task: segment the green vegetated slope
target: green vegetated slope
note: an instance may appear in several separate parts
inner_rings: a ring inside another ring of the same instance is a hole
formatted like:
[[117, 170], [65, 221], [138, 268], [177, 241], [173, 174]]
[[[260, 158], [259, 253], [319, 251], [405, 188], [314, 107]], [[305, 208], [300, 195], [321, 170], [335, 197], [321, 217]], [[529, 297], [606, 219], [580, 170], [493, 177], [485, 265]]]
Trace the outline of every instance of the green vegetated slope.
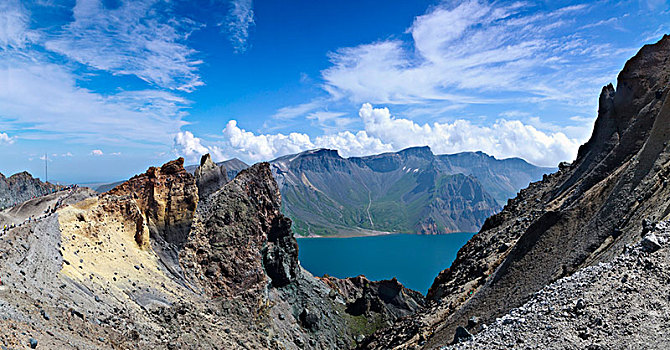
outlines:
[[530, 182], [540, 178], [553, 169], [536, 167], [520, 159], [498, 160], [482, 153], [465, 153], [435, 156], [428, 147], [416, 147], [397, 152], [364, 157], [341, 158], [335, 150], [320, 149], [279, 158], [271, 162], [274, 175], [279, 184], [283, 198], [283, 211], [294, 220], [294, 230], [301, 235], [355, 235], [378, 232], [437, 234], [464, 231], [476, 232], [485, 219], [497, 211], [505, 201]]

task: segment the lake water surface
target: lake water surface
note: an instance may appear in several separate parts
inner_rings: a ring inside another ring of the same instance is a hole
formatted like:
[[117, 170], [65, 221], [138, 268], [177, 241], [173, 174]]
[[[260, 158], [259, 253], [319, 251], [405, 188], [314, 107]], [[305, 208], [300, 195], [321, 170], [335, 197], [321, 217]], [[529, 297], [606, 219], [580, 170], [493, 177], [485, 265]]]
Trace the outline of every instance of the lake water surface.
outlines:
[[475, 233], [453, 233], [444, 235], [420, 235], [400, 234], [365, 237], [343, 238], [298, 238], [299, 258], [302, 266], [316, 276], [321, 276], [326, 274], [340, 278], [352, 277], [362, 274], [371, 280], [378, 280], [396, 278], [405, 286], [425, 294], [439, 272], [450, 266], [456, 256], [457, 252]]

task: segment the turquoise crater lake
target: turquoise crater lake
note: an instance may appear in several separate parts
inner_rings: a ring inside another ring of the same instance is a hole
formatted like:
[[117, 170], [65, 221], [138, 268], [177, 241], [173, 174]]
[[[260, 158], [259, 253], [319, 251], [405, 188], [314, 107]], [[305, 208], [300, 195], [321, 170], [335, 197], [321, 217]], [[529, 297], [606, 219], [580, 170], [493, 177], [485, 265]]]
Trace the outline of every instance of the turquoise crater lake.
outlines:
[[352, 277], [362, 274], [371, 280], [378, 280], [396, 278], [404, 285], [425, 295], [438, 273], [451, 265], [459, 250], [475, 233], [452, 233], [443, 235], [421, 235], [399, 234], [364, 237], [342, 238], [298, 238], [299, 250], [299, 259], [302, 266], [316, 276], [322, 276], [326, 274], [340, 278]]

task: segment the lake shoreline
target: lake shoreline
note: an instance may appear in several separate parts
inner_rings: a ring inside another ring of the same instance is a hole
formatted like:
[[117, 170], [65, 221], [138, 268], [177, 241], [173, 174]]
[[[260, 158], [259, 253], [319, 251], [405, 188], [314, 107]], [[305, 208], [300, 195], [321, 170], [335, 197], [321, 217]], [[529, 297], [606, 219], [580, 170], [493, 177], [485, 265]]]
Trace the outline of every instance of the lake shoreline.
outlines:
[[314, 235], [306, 236], [294, 235], [294, 238], [299, 239], [319, 239], [324, 238], [328, 239], [333, 238], [331, 239], [350, 238], [378, 237], [383, 236], [404, 235], [411, 236], [448, 236], [448, 235], [464, 233], [465, 232], [452, 232], [440, 234], [430, 234], [414, 233], [394, 232], [390, 232], [374, 231], [380, 233], [370, 234], [363, 234], [341, 235], [336, 235], [322, 236]]
[[319, 239], [297, 239], [300, 265], [315, 276], [327, 275], [342, 279], [363, 275], [372, 281], [389, 280], [395, 278], [406, 287], [419, 292], [425, 295], [439, 272], [451, 266], [460, 248], [477, 233], [461, 232], [452, 234], [432, 235], [393, 233], [384, 235], [351, 237], [303, 237]]

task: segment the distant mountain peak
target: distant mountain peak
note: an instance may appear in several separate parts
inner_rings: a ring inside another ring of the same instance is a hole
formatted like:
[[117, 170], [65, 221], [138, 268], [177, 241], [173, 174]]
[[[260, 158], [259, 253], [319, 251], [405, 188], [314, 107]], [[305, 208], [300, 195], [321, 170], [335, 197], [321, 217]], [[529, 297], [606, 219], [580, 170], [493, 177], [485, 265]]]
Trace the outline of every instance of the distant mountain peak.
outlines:
[[414, 147], [410, 147], [397, 152], [398, 154], [408, 156], [425, 157], [431, 158], [435, 155], [434, 154], [429, 146], [418, 146]]
[[0, 173], [0, 207], [11, 206], [25, 201], [33, 197], [41, 196], [52, 192], [60, 187], [50, 183], [44, 183], [39, 178], [35, 178], [29, 173], [25, 171], [11, 175], [9, 178]]
[[301, 153], [298, 155], [304, 155], [319, 156], [330, 157], [341, 158], [338, 151], [334, 149], [321, 148], [319, 149], [309, 150]]

